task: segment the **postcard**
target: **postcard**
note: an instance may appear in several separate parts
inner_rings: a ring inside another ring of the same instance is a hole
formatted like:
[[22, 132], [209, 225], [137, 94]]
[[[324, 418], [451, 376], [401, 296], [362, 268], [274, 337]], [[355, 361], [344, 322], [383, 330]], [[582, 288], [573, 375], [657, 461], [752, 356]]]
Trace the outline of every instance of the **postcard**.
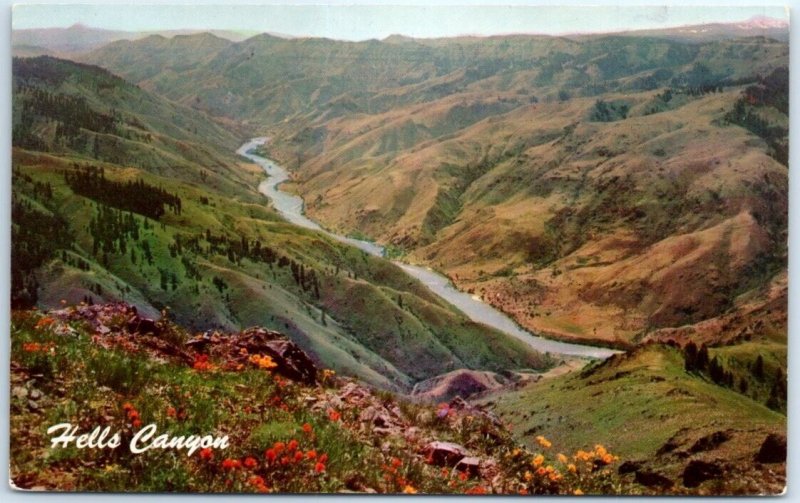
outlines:
[[10, 478], [13, 489], [50, 492], [551, 495], [778, 495], [786, 490], [789, 20], [785, 8], [743, 7], [255, 5], [27, 5], [13, 8], [10, 385]]

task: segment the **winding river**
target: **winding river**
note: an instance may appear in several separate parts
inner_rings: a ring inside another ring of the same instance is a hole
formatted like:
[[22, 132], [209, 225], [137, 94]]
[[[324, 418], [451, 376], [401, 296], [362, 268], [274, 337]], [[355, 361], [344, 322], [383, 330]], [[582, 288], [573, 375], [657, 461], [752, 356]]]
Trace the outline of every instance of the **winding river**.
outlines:
[[[434, 293], [460, 310], [474, 321], [487, 325], [517, 338], [539, 351], [585, 357], [604, 359], [619, 351], [552, 340], [536, 336], [524, 330], [505, 314], [468, 294], [457, 290], [449, 279], [428, 268], [413, 265], [398, 261], [392, 261], [411, 276], [415, 277]], [[267, 138], [255, 138], [243, 144], [236, 153], [245, 157], [263, 168], [268, 176], [258, 187], [259, 191], [271, 200], [275, 209], [289, 222], [296, 225], [321, 232], [339, 241], [356, 247], [371, 255], [384, 257], [384, 247], [371, 242], [347, 237], [330, 232], [305, 216], [303, 198], [281, 191], [279, 185], [290, 178], [286, 170], [271, 160], [252, 153], [255, 148], [266, 143]]]

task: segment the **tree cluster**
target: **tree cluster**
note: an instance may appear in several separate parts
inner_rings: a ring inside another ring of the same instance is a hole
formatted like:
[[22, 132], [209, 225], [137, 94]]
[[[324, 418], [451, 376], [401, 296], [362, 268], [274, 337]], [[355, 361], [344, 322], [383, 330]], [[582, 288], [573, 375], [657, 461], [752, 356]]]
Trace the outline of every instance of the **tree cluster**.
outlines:
[[172, 194], [161, 188], [145, 183], [141, 178], [134, 181], [120, 182], [113, 181], [106, 178], [104, 167], [86, 166], [81, 168], [77, 167], [71, 171], [65, 171], [64, 175], [66, 183], [75, 193], [115, 208], [136, 213], [156, 220], [166, 213], [166, 207], [176, 214], [181, 214], [182, 200], [176, 194]]

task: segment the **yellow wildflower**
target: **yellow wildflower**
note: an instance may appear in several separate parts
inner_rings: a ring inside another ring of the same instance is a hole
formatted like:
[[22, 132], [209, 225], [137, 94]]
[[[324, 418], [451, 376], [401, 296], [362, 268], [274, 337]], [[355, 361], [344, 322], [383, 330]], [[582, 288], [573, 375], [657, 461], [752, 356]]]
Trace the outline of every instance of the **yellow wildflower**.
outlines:
[[578, 488], [579, 489], [575, 489], [573, 494], [577, 496], [580, 496], [584, 494], [582, 490]]
[[543, 447], [546, 448], [550, 448], [552, 444], [551, 442], [546, 439], [546, 438], [540, 435], [536, 437], [537, 442]]
[[544, 461], [544, 456], [540, 454], [539, 454], [532, 459], [532, 464], [534, 467], [538, 467], [542, 465]]
[[607, 451], [603, 445], [597, 444], [595, 447], [595, 452], [597, 456], [601, 458], [607, 454]]
[[416, 494], [417, 492], [417, 490], [413, 487], [410, 485], [406, 485], [404, 489], [403, 488], [403, 493], [408, 494]]
[[563, 464], [566, 464], [568, 460], [568, 459], [564, 454], [560, 453], [557, 456], [558, 460]]
[[529, 471], [526, 470], [525, 474], [524, 475], [524, 479], [529, 482], [532, 480], [533, 476], [533, 474]]
[[576, 473], [577, 469], [575, 464], [570, 463], [567, 467], [568, 471], [572, 473]]

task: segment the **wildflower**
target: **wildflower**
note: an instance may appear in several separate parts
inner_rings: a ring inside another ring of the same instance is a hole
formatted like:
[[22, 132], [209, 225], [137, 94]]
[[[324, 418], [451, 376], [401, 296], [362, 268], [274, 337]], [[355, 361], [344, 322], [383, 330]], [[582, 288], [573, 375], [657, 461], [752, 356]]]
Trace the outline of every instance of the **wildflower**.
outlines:
[[267, 449], [265, 452], [265, 456], [270, 463], [273, 463], [275, 460], [277, 455], [275, 449]]
[[560, 453], [557, 455], [557, 459], [563, 464], [566, 464], [568, 461], [568, 459], [564, 454]]
[[248, 483], [253, 486], [257, 486], [266, 484], [262, 476], [254, 475], [248, 479]]
[[280, 462], [282, 465], [286, 465], [290, 463], [290, 458], [287, 456], [283, 456], [282, 458], [281, 456]]
[[601, 462], [606, 465], [611, 464], [614, 460], [614, 456], [608, 453], [607, 453], [600, 457]]
[[125, 412], [126, 410], [126, 412], [133, 409], [134, 408], [132, 404], [129, 402], [125, 402], [122, 407]]
[[170, 407], [167, 408], [167, 416], [173, 418], [175, 418], [177, 414], [177, 412], [175, 408], [170, 406]]
[[299, 462], [303, 460], [305, 456], [304, 457], [304, 453], [300, 450], [299, 450], [295, 452], [294, 459], [295, 462]]
[[298, 445], [299, 445], [297, 441], [298, 440], [293, 439], [291, 440], [290, 440], [287, 446], [287, 450], [290, 452], [292, 452], [297, 449]]
[[524, 474], [524, 479], [529, 482], [532, 480], [533, 476], [533, 475], [530, 471], [526, 470], [526, 471]]
[[534, 467], [538, 467], [542, 465], [544, 461], [544, 456], [540, 454], [536, 455], [538, 456], [535, 456], [531, 463]]
[[278, 366], [269, 355], [258, 355], [256, 354], [249, 357], [249, 361], [254, 364], [260, 368], [265, 369], [270, 369]]
[[466, 481], [468, 478], [468, 474], [465, 472], [461, 472], [460, 474], [459, 472], [458, 478], [462, 481]]
[[309, 460], [315, 459], [317, 456], [317, 454], [315, 450], [308, 450], [306, 454], [306, 458]]
[[302, 430], [307, 434], [311, 434], [313, 430], [312, 426], [308, 423], [304, 423], [302, 426]]
[[284, 443], [279, 441], [280, 442], [276, 442], [273, 447], [276, 453], [281, 453], [284, 449], [285, 448], [285, 444]]
[[442, 477], [445, 478], [449, 476], [449, 470], [446, 468], [442, 468], [441, 473]]
[[403, 493], [406, 494], [415, 494], [418, 492], [417, 491], [414, 487], [410, 485], [406, 485], [403, 490]]
[[536, 437], [537, 442], [543, 447], [546, 448], [550, 448], [552, 444], [551, 442], [546, 439], [546, 438], [540, 435]]
[[396, 468], [398, 468], [402, 465], [402, 461], [398, 458], [394, 457], [391, 461], [391, 465]]
[[269, 487], [265, 484], [260, 484], [255, 486], [256, 490], [260, 493], [266, 493], [270, 492], [270, 491]]
[[222, 468], [227, 470], [231, 470], [236, 469], [241, 467], [241, 462], [238, 460], [233, 459], [229, 458], [226, 458], [222, 463]]
[[573, 494], [577, 496], [580, 496], [584, 494], [582, 490], [578, 488], [574, 490]]
[[335, 422], [340, 420], [341, 416], [341, 414], [333, 409], [328, 409], [328, 415], [330, 420]]
[[251, 457], [247, 457], [244, 462], [244, 466], [251, 469], [256, 467], [258, 464], [255, 458]]
[[199, 451], [199, 455], [202, 460], [206, 460], [207, 461], [213, 459], [213, 450], [210, 448], [204, 448]]
[[521, 453], [522, 452], [520, 448], [516, 448], [512, 451], [511, 455], [515, 458], [518, 457]]
[[44, 317], [39, 320], [35, 326], [36, 329], [39, 329], [48, 327], [54, 323], [55, 323], [55, 319], [54, 319], [50, 317]]
[[141, 427], [142, 423], [140, 419], [136, 418], [138, 419], [133, 420], [132, 425], [134, 428], [138, 428]]
[[575, 464], [570, 463], [567, 467], [568, 471], [572, 473], [576, 473], [577, 469]]
[[193, 365], [193, 369], [201, 372], [213, 370], [214, 368], [213, 364], [208, 360], [208, 355], [203, 354], [195, 357]]
[[323, 453], [318, 460], [322, 463], [327, 463], [328, 459], [328, 455]]
[[595, 452], [597, 456], [602, 458], [607, 452], [607, 451], [603, 445], [597, 444], [595, 447]]
[[315, 472], [320, 473], [324, 472], [326, 468], [324, 463], [320, 461], [321, 462], [317, 462], [315, 466]]
[[539, 467], [536, 472], [538, 476], [543, 476], [547, 475], [547, 472], [544, 467]]

